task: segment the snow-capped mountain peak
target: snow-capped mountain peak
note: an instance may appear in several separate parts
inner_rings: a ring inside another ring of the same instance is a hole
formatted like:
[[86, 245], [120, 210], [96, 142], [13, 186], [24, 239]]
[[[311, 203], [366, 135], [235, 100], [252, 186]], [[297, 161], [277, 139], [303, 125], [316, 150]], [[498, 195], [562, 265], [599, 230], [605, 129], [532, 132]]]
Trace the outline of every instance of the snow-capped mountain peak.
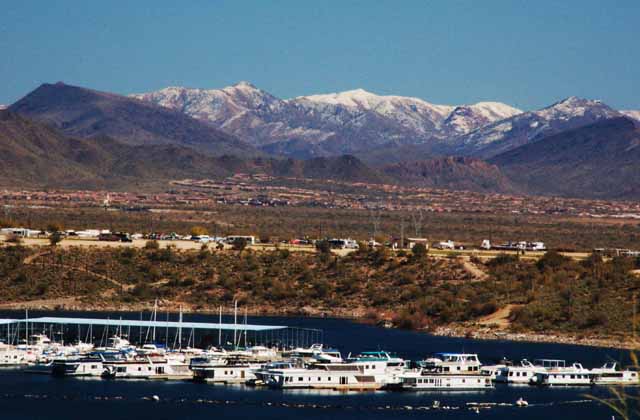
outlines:
[[600, 120], [617, 117], [622, 114], [600, 101], [571, 96], [539, 110], [522, 113], [484, 126], [459, 137], [456, 141], [460, 153], [487, 158], [522, 145], [562, 131], [572, 129], [591, 124]]
[[172, 87], [134, 97], [178, 110], [209, 123], [270, 152], [302, 157], [348, 153], [388, 146], [429, 144], [448, 153], [472, 155], [486, 157], [563, 130], [622, 115], [600, 101], [571, 96], [539, 110], [526, 112], [502, 103], [488, 101], [456, 106], [433, 104], [419, 98], [377, 94], [361, 89], [280, 99], [246, 81], [242, 81], [221, 89], [195, 89]]
[[359, 88], [357, 89], [335, 93], [304, 96], [298, 97], [290, 100], [301, 103], [340, 106], [357, 109], [378, 111], [385, 114], [394, 109], [405, 109], [409, 111], [418, 112], [416, 108], [428, 109], [444, 117], [454, 107], [445, 105], [435, 105], [418, 98], [387, 95], [379, 95]]
[[620, 113], [626, 116], [636, 120], [640, 121], [640, 110], [622, 110], [624, 111], [620, 111]]
[[565, 120], [579, 117], [583, 117], [587, 114], [597, 114], [602, 117], [611, 118], [619, 115], [619, 113], [609, 107], [600, 100], [588, 99], [571, 96], [535, 112], [536, 115], [546, 120], [561, 119]]
[[522, 111], [518, 109], [502, 103], [496, 102], [480, 102], [470, 105], [463, 105], [455, 107], [447, 117], [444, 124], [455, 135], [461, 135], [472, 131], [482, 126], [520, 114]]

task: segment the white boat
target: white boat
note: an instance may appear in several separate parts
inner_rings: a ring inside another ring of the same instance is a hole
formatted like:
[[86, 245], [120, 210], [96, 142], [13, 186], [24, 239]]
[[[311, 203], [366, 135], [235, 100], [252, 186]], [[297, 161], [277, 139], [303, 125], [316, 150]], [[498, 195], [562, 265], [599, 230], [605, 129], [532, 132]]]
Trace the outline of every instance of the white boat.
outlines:
[[478, 373], [474, 374], [452, 373], [433, 373], [423, 369], [408, 371], [401, 376], [401, 387], [405, 390], [470, 390], [485, 389], [493, 387], [491, 376]]
[[544, 372], [539, 372], [531, 379], [531, 383], [540, 386], [592, 386], [594, 374], [589, 369], [585, 369], [580, 363], [575, 363], [568, 367], [564, 367], [562, 366], [548, 369]]
[[272, 361], [278, 358], [278, 355], [275, 349], [270, 348], [263, 346], [254, 346], [229, 352], [227, 356], [232, 358], [237, 357], [241, 357], [249, 359], [256, 361]]
[[271, 362], [264, 365], [254, 371], [255, 380], [250, 380], [246, 382], [249, 385], [266, 385], [270, 374], [273, 371], [281, 371], [287, 369], [291, 369], [303, 366], [305, 364], [300, 360], [294, 360], [290, 361], [281, 361]]
[[270, 387], [282, 389], [297, 388], [328, 389], [345, 390], [374, 390], [382, 388], [384, 385], [380, 375], [375, 375], [370, 372], [364, 372], [364, 367], [355, 363], [325, 364], [318, 364], [307, 367], [295, 367], [291, 366], [283, 368], [274, 368], [262, 372], [261, 376], [266, 384]]
[[103, 359], [97, 356], [92, 356], [88, 357], [79, 357], [55, 359], [52, 363], [52, 374], [56, 376], [91, 376], [98, 377], [102, 375], [104, 371]]
[[498, 377], [502, 375], [504, 370], [508, 366], [505, 364], [496, 364], [494, 365], [482, 365], [480, 369], [480, 374], [488, 377], [493, 381], [497, 383]]
[[136, 353], [140, 355], [161, 355], [165, 354], [166, 350], [164, 346], [160, 346], [155, 344], [150, 343], [152, 344], [145, 344], [141, 347], [140, 348], [136, 348]]
[[495, 380], [500, 383], [519, 384], [530, 384], [530, 383], [537, 373], [542, 373], [546, 372], [547, 368], [552, 368], [560, 366], [560, 361], [563, 367], [564, 365], [564, 361], [545, 359], [537, 359], [535, 364], [524, 358], [518, 365], [507, 366], [499, 370]]
[[19, 349], [13, 346], [4, 344], [0, 346], [0, 366], [15, 366], [31, 364], [36, 362], [38, 356], [37, 352], [30, 349]]
[[478, 358], [477, 354], [457, 353], [436, 353], [435, 355], [418, 363], [420, 367], [430, 371], [437, 371], [440, 373], [456, 373], [479, 374], [480, 372], [481, 364]]
[[640, 379], [637, 371], [633, 370], [617, 370], [617, 363], [608, 363], [599, 368], [590, 369], [593, 376], [593, 383], [597, 385], [640, 385]]
[[294, 358], [311, 359], [317, 354], [321, 353], [323, 349], [323, 344], [313, 344], [309, 347], [299, 347], [289, 350], [283, 351], [282, 356], [286, 358]]
[[318, 354], [314, 354], [313, 358], [316, 362], [321, 363], [342, 363], [343, 359], [341, 354], [339, 350], [330, 348], [326, 349], [323, 348]]
[[363, 375], [367, 375], [373, 377], [374, 381], [384, 387], [398, 384], [401, 382], [400, 377], [408, 367], [408, 362], [401, 358], [395, 357], [384, 351], [371, 351], [361, 353], [354, 357], [348, 356], [346, 364], [360, 367]]
[[108, 338], [105, 347], [100, 347], [95, 350], [100, 351], [104, 351], [127, 352], [133, 352], [137, 350], [136, 347], [131, 344], [128, 340], [117, 335]]
[[173, 363], [165, 358], [159, 358], [147, 356], [145, 357], [135, 357], [131, 359], [107, 360], [103, 361], [103, 371], [101, 376], [107, 378], [149, 379], [189, 379], [193, 376], [188, 365], [183, 363]]
[[248, 361], [238, 360], [231, 360], [216, 358], [192, 358], [190, 364], [190, 368], [193, 373], [193, 379], [200, 382], [232, 384], [231, 383], [243, 384], [248, 381], [256, 380], [255, 372], [263, 367], [263, 363], [252, 363]]

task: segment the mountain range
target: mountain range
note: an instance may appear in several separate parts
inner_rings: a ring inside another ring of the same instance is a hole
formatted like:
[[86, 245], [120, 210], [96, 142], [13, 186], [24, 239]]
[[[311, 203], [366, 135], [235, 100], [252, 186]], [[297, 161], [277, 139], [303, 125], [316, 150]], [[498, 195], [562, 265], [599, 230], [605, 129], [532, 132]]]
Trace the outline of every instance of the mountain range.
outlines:
[[433, 142], [441, 142], [485, 125], [520, 113], [521, 111], [505, 104], [490, 102], [459, 106], [435, 105], [417, 98], [376, 95], [361, 89], [331, 94], [304, 96], [291, 99], [280, 99], [246, 82], [241, 82], [235, 85], [217, 90], [190, 89], [181, 87], [171, 87], [155, 92], [131, 95], [137, 99], [179, 111], [246, 140], [256, 147], [270, 153], [301, 158], [355, 153], [380, 147], [426, 144]]
[[[271, 154], [304, 158], [352, 153], [373, 164], [393, 163], [417, 156], [424, 158], [437, 156], [458, 155], [488, 158], [556, 133], [586, 125], [602, 119], [619, 117], [623, 115], [600, 101], [571, 97], [539, 110], [525, 112], [500, 102], [482, 102], [470, 105], [435, 105], [418, 98], [378, 95], [359, 89], [339, 93], [304, 96], [291, 99], [280, 99], [245, 81], [226, 88], [209, 90], [171, 87], [154, 92], [131, 95], [138, 99], [179, 111], [246, 140], [256, 147]], [[625, 115], [638, 117], [640, 112], [625, 111]]]
[[[1, 150], [15, 162], [0, 170], [6, 181], [24, 185], [111, 185], [125, 188], [152, 180], [155, 184], [178, 178], [217, 178], [237, 172], [263, 172], [271, 175], [379, 183], [389, 183], [490, 192], [518, 192], [593, 197], [640, 198], [639, 188], [621, 183], [605, 183], [602, 178], [615, 179], [626, 174], [640, 168], [635, 151], [639, 111], [616, 111], [600, 101], [571, 97], [536, 111], [523, 111], [498, 102], [482, 102], [470, 105], [435, 105], [416, 98], [378, 95], [359, 89], [345, 92], [280, 99], [244, 81], [228, 88], [210, 90], [173, 87], [150, 93], [126, 96], [58, 83], [42, 85], [3, 111], [4, 122], [0, 126]], [[46, 172], [53, 160], [58, 168]]]

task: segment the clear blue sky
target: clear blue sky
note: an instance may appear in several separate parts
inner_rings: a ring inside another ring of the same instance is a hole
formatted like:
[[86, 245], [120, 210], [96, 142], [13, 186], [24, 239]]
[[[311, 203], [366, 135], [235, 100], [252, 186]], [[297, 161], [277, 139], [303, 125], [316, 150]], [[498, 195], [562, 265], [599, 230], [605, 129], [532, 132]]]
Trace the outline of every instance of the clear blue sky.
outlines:
[[601, 99], [619, 109], [640, 109], [640, 0], [562, 0], [372, 1], [237, 0], [165, 1], [51, 1], [4, 1], [0, 15], [0, 103], [11, 103], [42, 83], [59, 81], [120, 93], [144, 92], [172, 85], [218, 89], [244, 79], [280, 97], [346, 90], [360, 87], [377, 93], [416, 96], [435, 103], [457, 104], [496, 99], [525, 109], [538, 108], [570, 95]]

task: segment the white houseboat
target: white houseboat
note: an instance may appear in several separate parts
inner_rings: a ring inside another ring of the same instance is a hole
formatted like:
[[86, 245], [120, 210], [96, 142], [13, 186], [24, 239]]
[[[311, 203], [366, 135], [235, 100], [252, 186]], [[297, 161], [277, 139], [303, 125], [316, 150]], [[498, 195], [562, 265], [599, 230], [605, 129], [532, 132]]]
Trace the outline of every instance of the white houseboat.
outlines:
[[617, 370], [617, 364], [613, 362], [614, 363], [607, 363], [599, 368], [590, 369], [593, 376], [593, 383], [597, 385], [640, 385], [640, 380], [638, 371], [632, 370]]
[[585, 368], [579, 363], [575, 363], [568, 367], [559, 367], [548, 369], [543, 372], [539, 372], [531, 379], [531, 383], [540, 386], [589, 386], [593, 384], [593, 379], [594, 375], [590, 370]]
[[91, 356], [87, 357], [79, 357], [55, 359], [52, 364], [52, 374], [56, 376], [91, 376], [98, 377], [102, 375], [104, 371], [103, 359], [96, 356]]
[[503, 383], [526, 385], [530, 384], [537, 373], [545, 373], [547, 368], [551, 368], [558, 367], [561, 361], [564, 367], [564, 361], [540, 359], [535, 361], [535, 364], [524, 358], [518, 365], [512, 365], [501, 368], [496, 377], [496, 382]]
[[325, 389], [348, 390], [374, 390], [382, 388], [384, 384], [379, 376], [364, 372], [364, 367], [349, 363], [331, 364], [318, 364], [307, 367], [291, 367], [271, 369], [263, 373], [262, 377], [264, 377], [267, 385], [274, 388], [302, 388]]
[[479, 374], [433, 373], [422, 369], [407, 372], [401, 376], [401, 383], [402, 389], [407, 390], [471, 390], [484, 389], [493, 387], [491, 376]]
[[101, 376], [107, 378], [147, 379], [189, 379], [193, 376], [188, 365], [178, 362], [174, 362], [165, 358], [159, 358], [147, 356], [145, 357], [136, 357], [129, 359], [125, 359], [107, 360], [103, 361], [103, 372]]

